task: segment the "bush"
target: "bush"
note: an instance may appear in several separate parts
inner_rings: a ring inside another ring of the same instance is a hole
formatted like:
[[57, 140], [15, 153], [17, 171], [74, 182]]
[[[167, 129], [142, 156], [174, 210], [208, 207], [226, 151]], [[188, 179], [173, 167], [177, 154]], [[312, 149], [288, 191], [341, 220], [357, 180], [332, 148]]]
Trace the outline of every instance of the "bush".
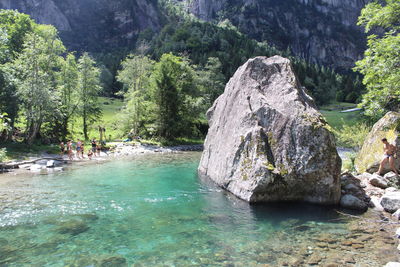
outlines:
[[353, 152], [350, 152], [345, 154], [345, 159], [343, 161], [342, 168], [343, 172], [345, 170], [352, 172], [356, 171], [355, 166], [355, 159], [357, 155], [357, 154]]
[[349, 125], [343, 124], [342, 128], [334, 131], [336, 137], [338, 142], [338, 146], [350, 148], [353, 148], [360, 149], [366, 137], [370, 131], [371, 127], [369, 126], [365, 123], [358, 123], [353, 125]]
[[2, 148], [1, 150], [0, 148], [0, 162], [3, 162], [7, 160], [7, 152], [6, 148]]

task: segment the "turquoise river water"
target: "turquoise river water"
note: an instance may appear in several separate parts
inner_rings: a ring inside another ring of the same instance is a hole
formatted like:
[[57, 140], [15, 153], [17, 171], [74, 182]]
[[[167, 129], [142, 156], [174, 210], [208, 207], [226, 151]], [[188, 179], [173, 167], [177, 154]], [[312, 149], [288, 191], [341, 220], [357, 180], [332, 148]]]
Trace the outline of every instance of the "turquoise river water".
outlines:
[[[178, 154], [149, 155], [112, 161], [104, 163], [70, 167], [65, 172], [43, 175], [27, 175], [5, 176], [0, 183], [0, 266], [298, 266], [304, 266], [334, 262], [342, 262], [346, 266], [378, 266], [393, 255], [388, 248], [375, 254], [365, 249], [367, 242], [380, 242], [394, 246], [393, 242], [375, 238], [371, 230], [350, 228], [355, 223], [350, 219], [341, 217], [331, 208], [307, 205], [281, 204], [251, 206], [216, 187], [211, 183], [199, 179], [196, 171], [201, 153], [176, 153]], [[361, 237], [365, 239], [358, 248], [354, 246]], [[367, 261], [363, 255], [369, 254]], [[344, 245], [349, 240], [354, 242]]]

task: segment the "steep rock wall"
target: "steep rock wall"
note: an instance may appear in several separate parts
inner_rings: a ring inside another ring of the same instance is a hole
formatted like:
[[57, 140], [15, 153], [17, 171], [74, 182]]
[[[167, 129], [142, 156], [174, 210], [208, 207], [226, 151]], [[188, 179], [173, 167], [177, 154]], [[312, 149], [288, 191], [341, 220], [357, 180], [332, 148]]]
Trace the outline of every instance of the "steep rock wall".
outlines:
[[228, 19], [241, 31], [260, 41], [266, 41], [275, 45], [281, 49], [289, 48], [294, 54], [316, 63], [347, 69], [353, 67], [356, 60], [360, 58], [365, 47], [365, 38], [360, 27], [356, 26], [357, 19], [361, 10], [369, 0], [287, 0], [283, 1], [265, 0], [237, 0], [233, 1], [223, 0], [192, 0], [187, 2], [189, 10], [198, 17], [208, 21]]
[[58, 28], [65, 42], [71, 49], [78, 50], [101, 50], [105, 48], [127, 46], [134, 43], [136, 35], [146, 29], [157, 30], [161, 28], [160, 15], [157, 5], [157, 1], [153, 0], [118, 0], [114, 1], [104, 0], [18, 0], [0, 0], [0, 8], [5, 9], [15, 9], [32, 16], [38, 23], [51, 24]]

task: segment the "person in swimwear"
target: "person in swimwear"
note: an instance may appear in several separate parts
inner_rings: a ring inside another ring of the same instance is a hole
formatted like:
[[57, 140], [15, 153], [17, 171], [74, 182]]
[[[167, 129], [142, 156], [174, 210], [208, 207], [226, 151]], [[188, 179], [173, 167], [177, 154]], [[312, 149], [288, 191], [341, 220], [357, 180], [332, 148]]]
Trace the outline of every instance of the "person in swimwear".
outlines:
[[67, 143], [67, 153], [70, 160], [73, 160], [73, 156], [72, 145], [72, 140], [69, 140]]
[[82, 143], [78, 138], [78, 141], [76, 145], [76, 151], [78, 152], [76, 152], [78, 159], [82, 159], [80, 155], [81, 155], [82, 149]]
[[60, 156], [63, 157], [65, 153], [65, 146], [64, 142], [61, 142], [60, 145]]
[[379, 169], [377, 173], [380, 175], [383, 173], [383, 170], [387, 162], [388, 163], [389, 162], [390, 167], [395, 174], [398, 175], [398, 172], [395, 166], [396, 150], [396, 146], [390, 144], [386, 138], [384, 138], [381, 140], [384, 145], [384, 156], [380, 164], [380, 165]]

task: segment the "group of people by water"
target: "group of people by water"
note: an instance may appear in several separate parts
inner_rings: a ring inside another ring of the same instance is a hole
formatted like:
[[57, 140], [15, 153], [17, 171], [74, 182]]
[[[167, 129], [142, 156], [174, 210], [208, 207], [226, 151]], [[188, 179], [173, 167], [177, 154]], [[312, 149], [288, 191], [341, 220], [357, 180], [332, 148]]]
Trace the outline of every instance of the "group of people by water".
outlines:
[[[78, 140], [75, 145], [72, 140], [69, 140], [66, 144], [63, 142], [60, 143], [60, 155], [63, 156], [67, 153], [69, 159], [73, 161], [75, 154], [78, 159], [84, 159], [85, 157], [85, 144], [82, 140]], [[90, 148], [87, 153], [87, 157], [91, 160], [93, 156], [100, 156], [101, 154], [103, 142], [97, 142], [95, 138], [90, 141], [91, 148]], [[73, 152], [73, 148], [75, 148], [76, 153]]]

